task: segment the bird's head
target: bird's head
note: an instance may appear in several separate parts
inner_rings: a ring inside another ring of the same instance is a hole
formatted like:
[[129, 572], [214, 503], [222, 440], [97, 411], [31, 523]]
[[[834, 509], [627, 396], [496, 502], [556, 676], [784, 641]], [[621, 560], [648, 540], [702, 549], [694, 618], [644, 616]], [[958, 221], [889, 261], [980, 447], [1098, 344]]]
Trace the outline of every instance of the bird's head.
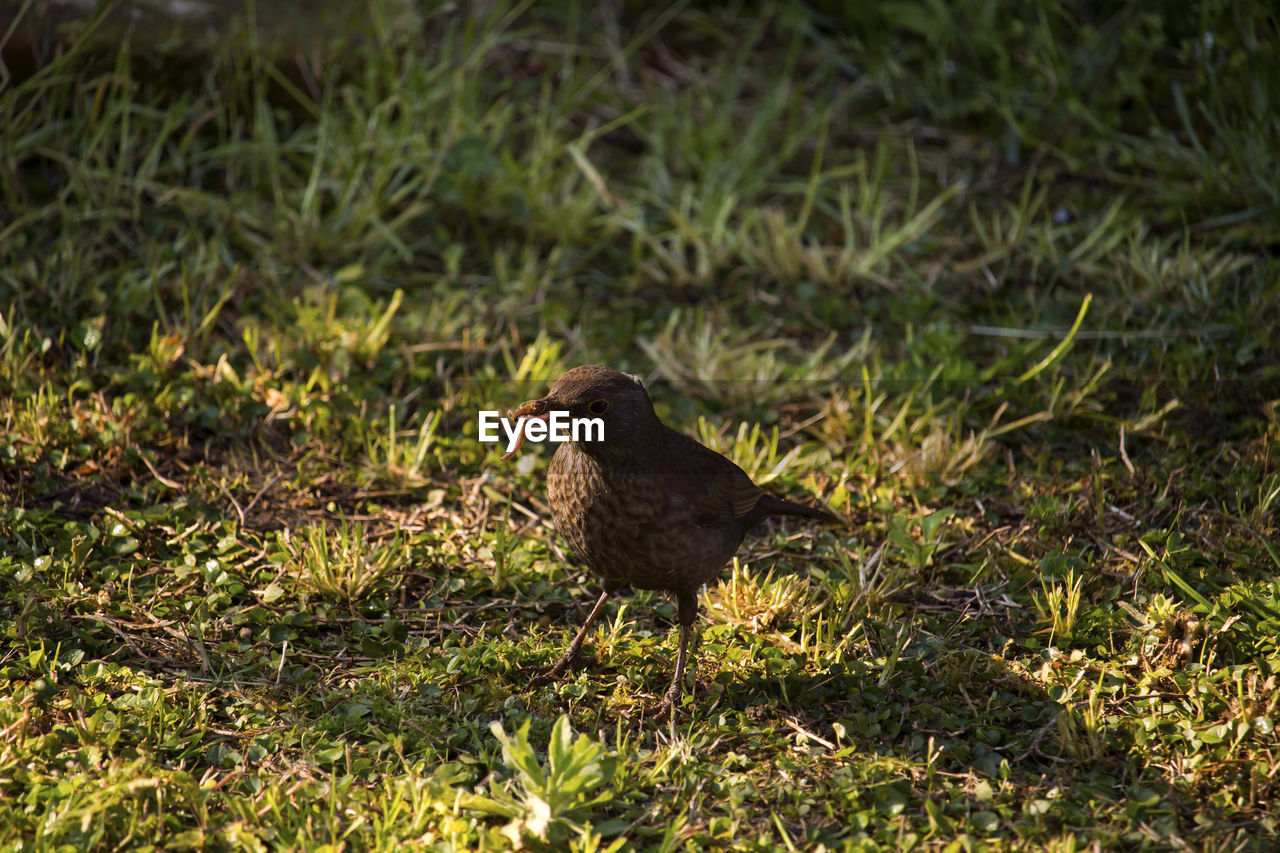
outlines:
[[[551, 412], [566, 411], [571, 419], [599, 419], [603, 425], [603, 440], [582, 443], [583, 449], [590, 453], [603, 451], [605, 447], [635, 444], [646, 432], [660, 424], [644, 386], [637, 377], [600, 365], [587, 365], [572, 369], [555, 381], [544, 397], [526, 402], [509, 413], [512, 418], [547, 418]], [[504, 459], [514, 456], [523, 442], [524, 430], [521, 429], [519, 443]]]

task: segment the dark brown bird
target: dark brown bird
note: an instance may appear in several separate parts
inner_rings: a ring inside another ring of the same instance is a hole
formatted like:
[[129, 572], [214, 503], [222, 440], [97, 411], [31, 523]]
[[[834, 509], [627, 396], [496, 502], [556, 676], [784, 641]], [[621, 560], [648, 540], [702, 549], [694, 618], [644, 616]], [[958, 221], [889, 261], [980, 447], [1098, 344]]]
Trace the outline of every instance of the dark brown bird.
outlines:
[[[680, 630], [679, 648], [673, 681], [661, 702], [652, 711], [660, 720], [670, 715], [680, 695], [690, 635], [697, 611], [697, 591], [726, 565], [751, 527], [769, 515], [782, 513], [838, 521], [827, 512], [770, 495], [757, 486], [737, 464], [661, 423], [640, 380], [608, 367], [594, 365], [575, 368], [559, 378], [544, 397], [524, 403], [510, 413], [512, 417], [546, 418], [551, 411], [567, 411], [572, 418], [601, 418], [604, 426], [603, 441], [563, 441], [555, 452], [547, 473], [549, 502], [559, 531], [575, 552], [604, 582], [604, 590], [565, 654], [533, 681], [544, 684], [574, 667], [586, 635], [611, 595], [624, 586], [671, 591], [677, 600]], [[525, 423], [521, 421], [518, 440], [523, 441]], [[503, 458], [509, 458], [519, 451], [519, 444]]]

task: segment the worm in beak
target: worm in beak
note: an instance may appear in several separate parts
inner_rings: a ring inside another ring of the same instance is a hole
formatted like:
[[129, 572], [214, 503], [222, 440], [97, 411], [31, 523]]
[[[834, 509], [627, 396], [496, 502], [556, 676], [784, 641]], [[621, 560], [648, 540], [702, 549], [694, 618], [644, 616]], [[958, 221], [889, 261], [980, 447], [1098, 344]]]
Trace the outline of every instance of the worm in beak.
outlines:
[[548, 411], [548, 405], [545, 400], [539, 399], [526, 402], [509, 412], [509, 417], [516, 420], [516, 445], [501, 457], [501, 461], [507, 461], [515, 456], [521, 448], [525, 440], [525, 418], [546, 420]]

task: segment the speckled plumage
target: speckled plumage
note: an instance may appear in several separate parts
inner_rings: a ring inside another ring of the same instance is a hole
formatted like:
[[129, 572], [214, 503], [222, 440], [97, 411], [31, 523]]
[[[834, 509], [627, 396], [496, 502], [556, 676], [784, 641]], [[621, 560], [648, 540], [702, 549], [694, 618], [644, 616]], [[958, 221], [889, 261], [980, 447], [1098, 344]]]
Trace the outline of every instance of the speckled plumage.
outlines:
[[660, 425], [662, 451], [645, 457], [647, 465], [611, 464], [575, 442], [560, 444], [547, 472], [548, 494], [556, 525], [575, 553], [607, 582], [646, 589], [695, 591], [722, 571], [757, 518], [756, 507], [765, 494], [735, 464], [681, 434]]
[[597, 442], [564, 442], [558, 446], [547, 473], [549, 500], [558, 530], [581, 559], [604, 580], [605, 590], [579, 634], [564, 655], [536, 681], [550, 680], [572, 667], [587, 632], [612, 592], [625, 586], [674, 592], [679, 606], [681, 633], [675, 679], [656, 712], [661, 718], [670, 713], [679, 694], [690, 630], [696, 614], [696, 591], [724, 568], [753, 524], [774, 513], [833, 519], [829, 513], [769, 495], [754, 484], [739, 466], [688, 437], [661, 424], [639, 379], [604, 366], [583, 366], [565, 373], [543, 398], [521, 405], [512, 415], [539, 417], [550, 411], [565, 410], [573, 417], [602, 417], [605, 439]]

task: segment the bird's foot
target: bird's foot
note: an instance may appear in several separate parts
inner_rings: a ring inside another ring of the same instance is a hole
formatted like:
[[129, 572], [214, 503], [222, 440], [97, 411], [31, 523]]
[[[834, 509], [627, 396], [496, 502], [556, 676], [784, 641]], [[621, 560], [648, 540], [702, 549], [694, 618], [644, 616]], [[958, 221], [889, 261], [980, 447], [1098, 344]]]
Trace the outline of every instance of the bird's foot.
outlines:
[[661, 702], [646, 709], [646, 715], [656, 723], [664, 723], [671, 719], [674, 712], [674, 703], [665, 698]]
[[677, 682], [670, 688], [659, 703], [646, 709], [645, 714], [656, 722], [660, 723], [668, 721], [674, 716], [675, 706], [681, 694], [680, 686]]
[[588, 654], [579, 653], [572, 656], [565, 656], [548, 666], [525, 668], [525, 672], [530, 672], [532, 676], [529, 681], [529, 686], [541, 686], [557, 680], [567, 673], [588, 667], [594, 663], [594, 658]]

